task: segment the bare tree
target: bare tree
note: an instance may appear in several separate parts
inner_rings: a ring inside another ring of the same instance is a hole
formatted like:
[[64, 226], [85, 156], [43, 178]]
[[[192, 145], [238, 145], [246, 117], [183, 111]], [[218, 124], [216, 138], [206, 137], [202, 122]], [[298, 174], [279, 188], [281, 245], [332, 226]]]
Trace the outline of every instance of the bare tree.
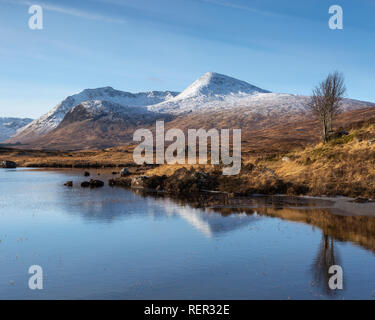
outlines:
[[313, 89], [313, 92], [308, 106], [313, 115], [320, 121], [322, 130], [322, 139], [325, 144], [329, 139], [329, 134], [332, 130], [334, 117], [339, 114], [341, 110], [342, 100], [346, 90], [344, 82], [344, 77], [340, 72], [335, 72], [328, 75], [326, 79]]

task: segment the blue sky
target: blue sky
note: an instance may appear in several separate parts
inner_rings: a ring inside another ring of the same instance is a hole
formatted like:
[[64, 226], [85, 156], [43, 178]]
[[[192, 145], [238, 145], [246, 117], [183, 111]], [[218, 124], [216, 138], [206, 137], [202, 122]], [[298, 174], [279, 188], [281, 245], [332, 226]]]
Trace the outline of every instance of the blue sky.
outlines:
[[[167, 90], [181, 91], [206, 71], [214, 71], [232, 76], [271, 91], [301, 94], [309, 94], [313, 86], [331, 71], [338, 70], [345, 74], [348, 90], [347, 97], [375, 102], [374, 78], [375, 70], [375, 0], [247, 0], [81, 0], [42, 0], [0, 0], [0, 116], [37, 117], [46, 112], [67, 96], [87, 88], [110, 86], [124, 91]], [[328, 8], [335, 4], [341, 5], [344, 12], [344, 30], [332, 30], [328, 28]], [[40, 4], [44, 10], [44, 30], [29, 30], [28, 25], [30, 4]]]

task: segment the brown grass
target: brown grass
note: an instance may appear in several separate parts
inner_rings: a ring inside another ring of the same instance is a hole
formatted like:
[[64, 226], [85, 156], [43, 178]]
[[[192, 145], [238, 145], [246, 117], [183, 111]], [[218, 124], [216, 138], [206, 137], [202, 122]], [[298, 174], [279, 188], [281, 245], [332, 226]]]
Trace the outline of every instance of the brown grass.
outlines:
[[[350, 134], [333, 140], [325, 145], [319, 143], [296, 148], [292, 151], [288, 148], [281, 148], [274, 151], [274, 146], [266, 151], [251, 152], [251, 146], [244, 142], [242, 147], [244, 151], [243, 156], [243, 166], [240, 174], [232, 177], [221, 176], [221, 167], [214, 167], [210, 165], [194, 165], [195, 171], [203, 171], [214, 177], [217, 182], [216, 190], [240, 194], [262, 193], [269, 194], [282, 193], [298, 195], [302, 194], [335, 196], [339, 195], [357, 197], [375, 198], [375, 119], [370, 119], [348, 124], [346, 129], [350, 130]], [[102, 150], [72, 151], [51, 151], [21, 150], [0, 148], [0, 160], [11, 160], [17, 162], [18, 166], [35, 167], [111, 167], [134, 166], [132, 156], [134, 145], [129, 145], [122, 147], [110, 148]], [[148, 176], [171, 176], [182, 167], [190, 169], [192, 165], [161, 165], [163, 166], [144, 167], [136, 172], [144, 171]], [[338, 124], [346, 118], [342, 115]], [[288, 157], [287, 161], [282, 161], [283, 157]]]
[[116, 167], [131, 166], [133, 162], [132, 156], [133, 146], [117, 148], [112, 148], [101, 150], [75, 151], [49, 151], [27, 150], [23, 150], [4, 148], [0, 148], [0, 160], [8, 160], [15, 161], [19, 167], [51, 167], [58, 168], [101, 167]]

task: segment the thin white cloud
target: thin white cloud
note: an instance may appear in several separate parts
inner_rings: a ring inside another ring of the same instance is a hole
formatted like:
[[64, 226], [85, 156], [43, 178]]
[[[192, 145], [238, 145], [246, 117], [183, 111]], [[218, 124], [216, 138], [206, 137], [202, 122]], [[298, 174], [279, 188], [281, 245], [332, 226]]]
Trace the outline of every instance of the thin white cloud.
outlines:
[[257, 9], [252, 7], [247, 6], [234, 3], [229, 1], [221, 0], [199, 0], [202, 2], [210, 3], [210, 4], [237, 9], [247, 11], [254, 13], [259, 14], [270, 16], [284, 16], [284, 15], [269, 11]]
[[77, 17], [84, 19], [100, 21], [104, 22], [122, 24], [126, 23], [125, 19], [120, 19], [106, 16], [104, 15], [93, 13], [88, 12], [70, 7], [53, 5], [40, 2], [40, 1], [36, 2], [24, 1], [25, 0], [16, 1], [4, 0], [0, 0], [2, 2], [22, 5], [29, 6], [37, 4], [41, 6], [45, 10], [59, 13]]

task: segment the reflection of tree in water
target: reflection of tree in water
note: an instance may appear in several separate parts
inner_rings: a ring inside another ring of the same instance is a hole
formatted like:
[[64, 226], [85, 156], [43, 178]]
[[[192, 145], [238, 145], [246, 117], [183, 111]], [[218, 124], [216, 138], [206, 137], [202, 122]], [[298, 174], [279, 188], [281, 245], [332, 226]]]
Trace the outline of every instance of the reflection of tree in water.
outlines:
[[340, 259], [338, 251], [335, 247], [335, 241], [325, 233], [322, 231], [322, 240], [316, 257], [311, 267], [311, 269], [315, 283], [321, 288], [326, 295], [333, 296], [338, 292], [335, 290], [330, 290], [328, 283], [330, 278], [334, 275], [329, 273], [329, 268], [334, 265], [340, 265]]

